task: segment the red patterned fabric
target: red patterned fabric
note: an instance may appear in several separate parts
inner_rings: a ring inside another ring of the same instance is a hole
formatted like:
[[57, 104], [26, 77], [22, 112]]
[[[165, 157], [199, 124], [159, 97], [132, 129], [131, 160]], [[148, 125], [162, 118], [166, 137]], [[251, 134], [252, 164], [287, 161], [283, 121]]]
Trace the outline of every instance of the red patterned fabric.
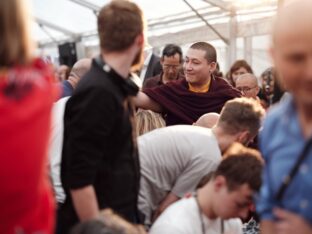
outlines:
[[53, 78], [51, 69], [41, 59], [35, 59], [31, 65], [27, 66], [19, 66], [9, 69], [0, 69], [0, 184], [1, 188], [0, 197], [0, 233], [53, 233], [54, 225], [54, 204], [53, 197], [47, 170], [47, 148], [50, 126], [50, 110], [58, 92], [52, 82]]

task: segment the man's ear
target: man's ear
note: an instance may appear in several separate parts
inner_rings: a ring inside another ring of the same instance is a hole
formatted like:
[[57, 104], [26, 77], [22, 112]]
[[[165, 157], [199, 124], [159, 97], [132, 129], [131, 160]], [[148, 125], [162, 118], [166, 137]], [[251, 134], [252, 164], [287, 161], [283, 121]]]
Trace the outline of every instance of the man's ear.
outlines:
[[237, 138], [236, 141], [246, 146], [247, 143], [249, 142], [250, 136], [251, 135], [249, 131], [247, 130], [243, 130], [245, 131], [242, 131], [237, 134]]
[[214, 191], [218, 192], [219, 191], [225, 186], [226, 186], [226, 178], [224, 176], [220, 175], [216, 176], [213, 180], [214, 187]]
[[258, 86], [254, 89], [256, 89], [256, 95], [258, 95], [260, 91], [260, 87]]
[[163, 65], [164, 59], [164, 57], [162, 55], [160, 59], [160, 64]]
[[216, 70], [217, 64], [216, 62], [211, 62], [209, 65], [209, 69], [210, 73], [212, 73]]
[[135, 40], [135, 44], [138, 46], [143, 48], [145, 44], [145, 38], [143, 33], [142, 33], [138, 35]]

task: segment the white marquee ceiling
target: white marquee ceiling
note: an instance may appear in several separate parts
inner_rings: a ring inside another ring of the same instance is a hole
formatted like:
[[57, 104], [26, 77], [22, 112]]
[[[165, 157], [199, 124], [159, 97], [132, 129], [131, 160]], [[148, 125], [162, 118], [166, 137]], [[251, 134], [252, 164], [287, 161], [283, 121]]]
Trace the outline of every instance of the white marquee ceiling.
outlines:
[[[205, 39], [216, 39], [221, 38], [207, 26], [207, 22], [211, 26], [226, 39], [229, 37], [227, 24], [229, 24], [231, 11], [234, 9], [237, 15], [236, 19], [238, 23], [238, 36], [249, 35], [255, 33], [260, 35], [268, 33], [266, 26], [262, 22], [268, 22], [275, 13], [278, 0], [186, 0], [145, 0], [134, 0], [143, 10], [148, 21], [148, 33], [151, 45], [160, 46], [164, 44], [172, 38], [183, 38], [185, 43], [190, 42], [198, 37], [204, 37], [200, 33], [206, 33]], [[32, 0], [33, 6], [33, 11], [35, 20], [33, 29], [35, 38], [42, 46], [54, 45], [63, 41], [84, 40], [89, 40], [96, 38], [96, 12], [109, 0]], [[187, 3], [198, 12], [206, 22], [199, 18]]]

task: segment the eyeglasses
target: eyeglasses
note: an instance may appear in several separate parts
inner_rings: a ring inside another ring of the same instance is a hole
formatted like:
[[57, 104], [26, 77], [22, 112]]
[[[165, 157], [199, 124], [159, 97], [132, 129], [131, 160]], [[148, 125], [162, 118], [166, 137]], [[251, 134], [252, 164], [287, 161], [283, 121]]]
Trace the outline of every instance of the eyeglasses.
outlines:
[[258, 86], [253, 86], [255, 87], [236, 87], [236, 89], [240, 90], [238, 91], [244, 92], [242, 93], [248, 92], [257, 87]]
[[165, 70], [169, 70], [171, 68], [174, 70], [178, 70], [180, 67], [180, 65], [175, 65], [163, 64], [163, 69]]

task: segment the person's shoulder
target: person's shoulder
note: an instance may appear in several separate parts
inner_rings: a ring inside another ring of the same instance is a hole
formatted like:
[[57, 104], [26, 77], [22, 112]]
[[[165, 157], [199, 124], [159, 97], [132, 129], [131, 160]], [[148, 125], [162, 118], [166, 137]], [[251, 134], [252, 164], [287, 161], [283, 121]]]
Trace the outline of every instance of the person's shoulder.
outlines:
[[157, 132], [162, 132], [168, 134], [181, 135], [179, 136], [186, 135], [191, 137], [196, 136], [202, 136], [204, 135], [211, 136], [213, 135], [211, 129], [198, 126], [190, 125], [186, 125], [181, 124], [177, 125], [174, 125], [163, 128], [161, 128], [154, 130], [155, 134]]
[[233, 219], [229, 219], [224, 221], [225, 229], [226, 232], [230, 232], [235, 234], [239, 234], [242, 233], [243, 227], [242, 221], [238, 218], [231, 218]]
[[291, 95], [290, 95], [286, 97], [278, 103], [272, 106], [269, 110], [267, 114], [268, 117], [276, 117], [278, 115], [282, 114], [286, 111], [290, 109], [292, 106], [293, 99]]
[[194, 218], [191, 217], [197, 212], [192, 212], [194, 207], [196, 204], [193, 198], [184, 198], [174, 203], [167, 208], [156, 221], [152, 227], [149, 233], [152, 234], [167, 234], [172, 233], [181, 234], [192, 233], [193, 225]]
[[9, 95], [9, 96], [18, 98], [19, 99], [24, 99], [24, 97], [29, 97], [42, 98], [41, 104], [48, 102], [51, 104], [59, 98], [60, 90], [62, 85], [55, 83], [53, 73], [53, 69], [52, 65], [47, 63], [40, 58], [35, 58], [26, 64], [16, 64], [9, 67], [0, 72], [0, 85], [14, 87], [13, 89], [8, 89], [8, 90], [5, 96]]
[[212, 82], [214, 82], [218, 84], [219, 85], [221, 85], [227, 87], [233, 88], [233, 86], [225, 79], [221, 77], [217, 77], [215, 75], [212, 79]]
[[82, 94], [88, 93], [88, 95], [93, 96], [98, 96], [102, 97], [109, 96], [114, 97], [118, 96], [119, 92], [118, 92], [120, 88], [116, 86], [112, 80], [115, 77], [110, 77], [107, 73], [102, 71], [94, 62], [91, 67], [90, 69], [82, 78], [74, 91], [72, 96], [76, 96]]
[[180, 224], [180, 220], [182, 221], [184, 218], [187, 219], [195, 214], [197, 214], [196, 210], [194, 210], [194, 207], [196, 207], [196, 202], [194, 197], [189, 197], [191, 198], [183, 198], [180, 200], [174, 203], [167, 208], [164, 213], [164, 217], [177, 217], [178, 224], [179, 222]]
[[108, 77], [109, 77], [108, 74], [98, 67], [98, 65], [93, 61], [91, 65], [91, 67], [84, 75], [81, 79], [77, 86], [77, 88], [81, 86], [83, 87], [86, 86], [90, 85], [91, 86], [97, 86], [97, 87], [101, 86], [105, 86], [110, 83]]
[[158, 83], [160, 82], [161, 78], [160, 79], [161, 74], [158, 74], [158, 75], [151, 77], [145, 78], [143, 85], [143, 89], [148, 88], [152, 88], [160, 85]]
[[159, 131], [167, 132], [165, 133], [175, 135], [178, 137], [185, 138], [190, 138], [192, 139], [197, 138], [202, 140], [209, 139], [207, 138], [215, 139], [215, 137], [211, 129], [199, 126], [191, 125], [172, 125], [174, 126], [169, 126], [165, 128], [159, 129]]
[[212, 79], [212, 83], [215, 91], [216, 90], [227, 90], [227, 93], [234, 97], [241, 97], [241, 93], [228, 82], [228, 81], [221, 77], [213, 77]]
[[197, 137], [201, 138], [204, 137], [215, 138], [213, 133], [211, 129], [209, 128], [204, 127], [200, 126], [190, 125], [175, 125], [173, 126], [169, 126], [173, 129], [172, 130], [183, 133], [183, 132], [187, 135], [191, 136], [192, 137]]
[[168, 82], [163, 86], [165, 86], [169, 88], [187, 88], [188, 83], [187, 82], [186, 80], [182, 78], [183, 79], [179, 79]]
[[55, 102], [54, 102], [53, 107], [54, 108], [52, 109], [57, 108], [64, 106], [70, 97], [71, 96], [67, 96], [65, 97], [64, 97]]
[[293, 109], [293, 100], [292, 96], [288, 96], [288, 97], [284, 99], [277, 104], [273, 105], [269, 110], [265, 118], [264, 125], [275, 125], [280, 123], [281, 117], [287, 114], [287, 112], [292, 111]]
[[164, 139], [165, 142], [165, 138], [163, 137], [169, 137], [171, 138], [180, 137], [184, 135], [183, 132], [187, 132], [188, 129], [192, 129], [190, 125], [173, 125], [168, 127], [158, 128], [153, 130], [138, 137], [140, 143], [141, 142], [148, 142], [148, 143], [154, 138]]

